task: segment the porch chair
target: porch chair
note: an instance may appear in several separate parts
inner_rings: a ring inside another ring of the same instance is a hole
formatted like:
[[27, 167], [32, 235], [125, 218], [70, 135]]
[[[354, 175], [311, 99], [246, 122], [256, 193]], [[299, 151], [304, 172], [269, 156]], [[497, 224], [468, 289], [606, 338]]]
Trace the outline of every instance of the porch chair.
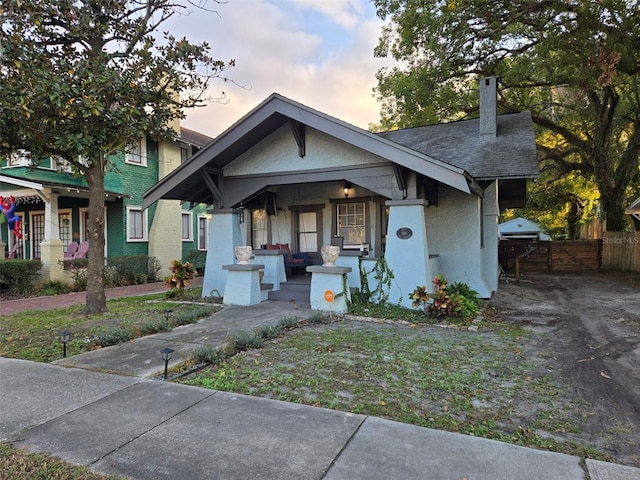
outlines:
[[64, 254], [63, 259], [66, 260], [70, 260], [74, 258], [74, 255], [77, 251], [79, 247], [78, 243], [74, 241], [74, 242], [69, 243], [68, 247], [67, 245], [67, 250]]
[[84, 241], [79, 244], [77, 251], [74, 253], [73, 258], [74, 259], [86, 258], [88, 251], [89, 247], [89, 243], [88, 241]]
[[308, 253], [304, 252], [298, 253], [292, 253], [288, 243], [283, 244], [279, 243], [275, 244], [268, 244], [264, 247], [269, 250], [273, 249], [283, 251], [284, 263], [285, 269], [302, 268], [310, 265]]

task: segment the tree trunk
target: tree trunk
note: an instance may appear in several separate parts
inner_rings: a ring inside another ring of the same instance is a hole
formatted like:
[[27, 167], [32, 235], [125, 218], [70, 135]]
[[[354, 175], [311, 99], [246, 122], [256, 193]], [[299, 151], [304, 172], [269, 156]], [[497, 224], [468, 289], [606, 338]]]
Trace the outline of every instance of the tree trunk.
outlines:
[[88, 266], [88, 276], [84, 314], [90, 315], [107, 311], [104, 278], [104, 247], [105, 243], [104, 232], [105, 219], [104, 170], [102, 166], [105, 160], [101, 153], [101, 158], [90, 166], [85, 174], [85, 178], [89, 187], [89, 199], [87, 228], [89, 237]]
[[619, 189], [607, 187], [608, 186], [599, 186], [601, 197], [600, 201], [606, 216], [606, 231], [625, 231], [629, 227], [625, 216], [624, 196]]

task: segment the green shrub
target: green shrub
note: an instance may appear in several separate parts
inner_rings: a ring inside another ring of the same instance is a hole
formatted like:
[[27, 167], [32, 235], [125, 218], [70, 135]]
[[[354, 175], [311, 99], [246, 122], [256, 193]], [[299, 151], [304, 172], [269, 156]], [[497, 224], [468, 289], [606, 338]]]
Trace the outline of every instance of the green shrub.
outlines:
[[254, 333], [262, 338], [266, 340], [278, 337], [282, 332], [282, 328], [277, 325], [263, 325], [254, 329]]
[[195, 348], [192, 354], [192, 358], [193, 362], [197, 364], [208, 363], [215, 365], [219, 363], [226, 358], [226, 356], [221, 348], [211, 345], [200, 345]]
[[73, 270], [87, 268], [88, 266], [88, 258], [80, 258], [78, 259], [71, 259], [63, 260], [63, 266], [64, 270]]
[[206, 262], [206, 256], [207, 252], [202, 250], [194, 249], [190, 249], [187, 253], [186, 258], [185, 256], [185, 261], [190, 263], [194, 265], [197, 270], [199, 274], [202, 274], [204, 270]]
[[[410, 296], [413, 301], [412, 305], [414, 308], [421, 307], [430, 316], [440, 320], [451, 318], [458, 318], [467, 319], [475, 315], [479, 312], [479, 305], [481, 300], [478, 293], [470, 288], [466, 283], [458, 282], [450, 286], [447, 285], [447, 281], [443, 274], [435, 277], [432, 282], [434, 285], [434, 293], [428, 293], [425, 286], [417, 286]], [[464, 296], [463, 292], [469, 296]]]
[[199, 321], [200, 319], [209, 317], [210, 316], [217, 311], [217, 307], [213, 306], [201, 306], [188, 311], [179, 312], [173, 317], [172, 322], [173, 326], [185, 325], [195, 323]]
[[157, 333], [172, 331], [173, 326], [170, 321], [164, 318], [155, 320], [149, 320], [145, 321], [140, 325], [139, 330], [142, 335], [149, 335]]
[[40, 271], [43, 263], [39, 260], [30, 260], [12, 259], [10, 260], [0, 260], [0, 289], [6, 288], [9, 292], [20, 294], [33, 294], [36, 290], [36, 278], [40, 275]]
[[157, 281], [160, 270], [159, 263], [155, 257], [151, 257], [144, 255], [140, 255], [134, 256], [131, 255], [127, 256], [115, 256], [107, 259], [107, 265], [115, 269], [115, 282], [117, 286], [134, 285]]
[[39, 286], [39, 294], [45, 296], [65, 294], [72, 292], [72, 287], [68, 283], [61, 281], [50, 281], [46, 283]]
[[251, 332], [242, 331], [238, 331], [231, 336], [230, 341], [230, 345], [235, 351], [241, 350], [245, 350], [251, 348], [261, 348], [264, 343], [264, 339], [259, 335], [255, 333]]
[[462, 295], [466, 299], [478, 305], [480, 304], [482, 300], [479, 295], [477, 291], [471, 289], [468, 284], [461, 282], [456, 282], [452, 284], [445, 287], [448, 294], [456, 294]]
[[301, 320], [297, 317], [284, 317], [278, 322], [278, 326], [284, 330], [284, 329], [288, 329], [295, 328]]
[[134, 332], [131, 329], [119, 327], [113, 327], [107, 329], [107, 330], [98, 334], [95, 339], [95, 343], [101, 347], [105, 347], [122, 343], [129, 341], [135, 338]]

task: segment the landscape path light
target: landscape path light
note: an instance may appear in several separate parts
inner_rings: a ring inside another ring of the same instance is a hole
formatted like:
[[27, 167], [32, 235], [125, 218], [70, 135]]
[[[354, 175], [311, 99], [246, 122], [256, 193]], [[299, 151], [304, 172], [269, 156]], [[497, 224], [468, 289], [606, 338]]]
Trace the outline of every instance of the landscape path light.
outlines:
[[59, 332], [59, 338], [63, 346], [63, 358], [66, 358], [67, 354], [67, 344], [71, 337], [71, 333], [70, 332], [65, 330], [66, 331], [63, 331]]
[[168, 374], [168, 364], [169, 360], [171, 360], [174, 350], [169, 348], [165, 348], [160, 351], [162, 358], [165, 363], [164, 375], [164, 379], [167, 380]]

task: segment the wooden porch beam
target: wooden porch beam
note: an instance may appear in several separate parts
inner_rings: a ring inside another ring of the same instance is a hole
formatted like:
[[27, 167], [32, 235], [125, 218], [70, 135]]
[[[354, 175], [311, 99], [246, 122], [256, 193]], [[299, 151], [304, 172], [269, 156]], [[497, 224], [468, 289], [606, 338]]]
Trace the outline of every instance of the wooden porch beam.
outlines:
[[221, 189], [215, 183], [212, 177], [212, 175], [217, 177], [219, 184], [222, 184], [222, 173], [219, 169], [207, 168], [201, 169], [201, 174], [204, 181], [211, 193], [218, 207], [223, 207], [223, 195]]
[[298, 147], [299, 152], [298, 153], [301, 158], [305, 157], [306, 152], [305, 135], [305, 126], [304, 124], [293, 119], [289, 118], [289, 124]]

